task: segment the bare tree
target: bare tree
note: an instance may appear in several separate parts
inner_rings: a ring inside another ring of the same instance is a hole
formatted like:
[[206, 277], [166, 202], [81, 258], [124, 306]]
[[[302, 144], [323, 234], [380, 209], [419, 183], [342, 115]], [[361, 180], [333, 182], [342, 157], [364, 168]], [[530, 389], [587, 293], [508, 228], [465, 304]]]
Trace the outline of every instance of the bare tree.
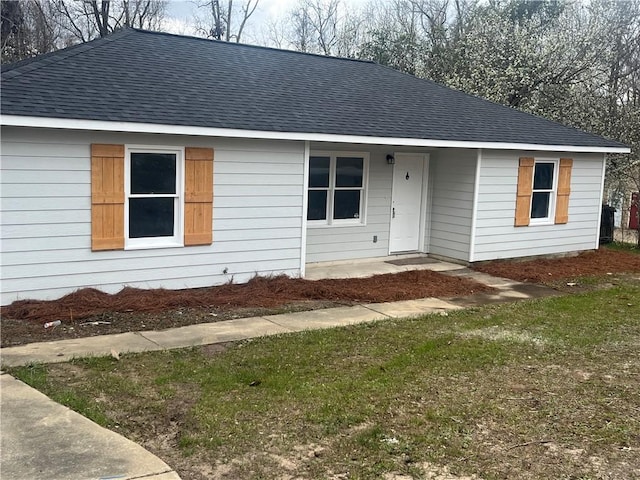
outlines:
[[331, 55], [338, 40], [338, 21], [339, 23], [338, 10], [339, 0], [304, 0], [302, 7], [309, 18], [310, 24], [314, 33], [314, 36], [321, 53], [327, 55]]
[[284, 18], [280, 17], [281, 18], [271, 19], [266, 23], [264, 28], [261, 33], [261, 38], [259, 42], [262, 45], [271, 46], [277, 48], [287, 48], [287, 40], [286, 36], [287, 24]]
[[50, 0], [57, 14], [61, 26], [72, 36], [81, 42], [85, 42], [97, 37], [103, 37], [122, 27], [126, 26], [152, 30], [159, 30], [165, 13], [166, 0], [85, 0], [81, 1], [69, 0]]
[[364, 40], [365, 36], [365, 27], [367, 22], [364, 14], [360, 11], [352, 9], [348, 10], [341, 15], [338, 25], [338, 33], [333, 54], [342, 57], [354, 58], [358, 56], [360, 46]]
[[21, 2], [15, 1], [0, 2], [1, 20], [0, 28], [1, 32], [2, 56], [3, 63], [27, 57], [27, 29], [23, 10]]
[[360, 46], [359, 57], [369, 59], [407, 73], [416, 74], [421, 70], [421, 63], [423, 40], [419, 35], [420, 15], [418, 10], [412, 2], [407, 0], [393, 0], [383, 5], [378, 4], [369, 6], [364, 16], [369, 19], [367, 23], [369, 27], [366, 31], [364, 40]]
[[314, 28], [312, 24], [310, 13], [308, 9], [301, 6], [290, 13], [290, 20], [291, 28], [285, 35], [296, 51], [307, 52], [316, 53], [316, 46], [314, 40]]
[[45, 0], [14, 0], [0, 2], [2, 14], [2, 62], [8, 62], [52, 51], [65, 45], [61, 31], [55, 20], [55, 13], [51, 8], [51, 3]]
[[271, 32], [272, 39], [281, 36], [290, 47], [298, 51], [348, 57], [353, 57], [357, 56], [364, 38], [363, 17], [359, 11], [353, 8], [349, 9], [339, 0], [299, 0], [298, 4], [288, 13], [287, 23], [284, 27], [283, 32]]
[[198, 7], [206, 12], [204, 16], [202, 16], [196, 20], [197, 26], [197, 31], [209, 38], [219, 40], [240, 42], [247, 23], [256, 10], [259, 0], [244, 0], [234, 4], [234, 0], [210, 0], [199, 3]]

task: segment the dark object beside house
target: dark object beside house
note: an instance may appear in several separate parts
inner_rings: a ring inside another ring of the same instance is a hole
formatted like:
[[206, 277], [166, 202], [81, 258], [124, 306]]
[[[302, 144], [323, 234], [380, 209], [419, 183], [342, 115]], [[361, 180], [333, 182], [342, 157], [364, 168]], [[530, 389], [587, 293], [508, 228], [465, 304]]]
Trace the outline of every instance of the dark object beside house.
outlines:
[[601, 221], [600, 230], [600, 244], [610, 243], [613, 241], [614, 227], [614, 214], [616, 211], [616, 209], [608, 205], [602, 205]]
[[640, 226], [640, 216], [639, 212], [640, 208], [640, 192], [632, 192], [631, 203], [629, 219], [629, 230], [638, 230]]

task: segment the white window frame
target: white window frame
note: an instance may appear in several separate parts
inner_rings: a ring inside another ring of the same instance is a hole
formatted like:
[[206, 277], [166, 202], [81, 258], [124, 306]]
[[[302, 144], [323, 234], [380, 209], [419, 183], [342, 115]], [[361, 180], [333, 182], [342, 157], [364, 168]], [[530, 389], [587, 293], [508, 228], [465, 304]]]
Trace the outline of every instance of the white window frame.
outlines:
[[[307, 220], [308, 227], [322, 227], [331, 226], [335, 227], [346, 226], [362, 226], [366, 225], [367, 200], [368, 196], [369, 158], [369, 152], [337, 151], [311, 151], [308, 157], [329, 157], [330, 161], [329, 178], [329, 186], [326, 188], [310, 188], [307, 181], [305, 188], [305, 194], [308, 195], [308, 190], [327, 190], [327, 207], [326, 205], [327, 218], [323, 220]], [[363, 158], [363, 172], [362, 187], [336, 187], [336, 166], [338, 157], [359, 158]], [[335, 207], [335, 196], [334, 194], [336, 190], [361, 190], [359, 218], [335, 219], [333, 218]], [[305, 211], [304, 213], [305, 217], [309, 213]]]
[[[125, 145], [125, 226], [125, 250], [161, 248], [184, 247], [184, 185], [185, 151], [184, 147], [167, 146]], [[131, 194], [131, 153], [159, 153], [176, 155], [176, 194]], [[129, 238], [129, 198], [151, 198], [156, 197], [174, 197], [174, 234], [170, 237], [157, 237]]]
[[[530, 220], [530, 225], [546, 225], [555, 224], [555, 214], [557, 198], [559, 159], [553, 158], [536, 158], [534, 161], [534, 168], [532, 178], [532, 182], [531, 205], [529, 214]], [[550, 163], [554, 164], [553, 170], [552, 189], [534, 189], [536, 165], [542, 163]], [[535, 193], [550, 193], [548, 213], [547, 217], [535, 218], [532, 217], [533, 207], [533, 197]]]

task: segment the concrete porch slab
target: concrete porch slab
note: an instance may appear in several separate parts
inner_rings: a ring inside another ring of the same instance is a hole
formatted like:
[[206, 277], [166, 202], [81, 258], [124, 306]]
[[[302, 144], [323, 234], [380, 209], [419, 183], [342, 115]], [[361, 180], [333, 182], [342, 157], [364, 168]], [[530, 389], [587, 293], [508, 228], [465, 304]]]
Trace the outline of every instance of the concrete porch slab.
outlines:
[[400, 266], [419, 265], [425, 264], [434, 263], [438, 262], [438, 260], [422, 255], [423, 256], [405, 258], [390, 260], [388, 260], [384, 263], [388, 263], [394, 265]]
[[[310, 280], [352, 278], [363, 278], [383, 274], [387, 274], [415, 270], [429, 270], [439, 272], [452, 272], [465, 269], [464, 266], [431, 258], [423, 254], [410, 254], [406, 255], [394, 255], [385, 257], [340, 261], [311, 263], [306, 265], [305, 278]], [[413, 258], [416, 262], [410, 262]], [[425, 258], [423, 262], [418, 261]]]

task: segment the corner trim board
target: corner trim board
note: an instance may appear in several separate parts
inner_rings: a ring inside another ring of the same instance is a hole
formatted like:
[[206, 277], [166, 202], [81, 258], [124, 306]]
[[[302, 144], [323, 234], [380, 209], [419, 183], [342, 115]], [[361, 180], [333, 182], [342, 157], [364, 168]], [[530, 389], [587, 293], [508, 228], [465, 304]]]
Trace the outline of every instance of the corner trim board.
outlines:
[[306, 254], [307, 232], [308, 185], [310, 149], [310, 141], [305, 141], [304, 147], [303, 170], [302, 207], [301, 230], [300, 262], [300, 277], [304, 279], [306, 272]]
[[482, 149], [478, 149], [477, 153], [476, 170], [474, 186], [474, 191], [472, 208], [471, 231], [469, 253], [469, 262], [474, 262], [475, 258], [475, 242], [476, 236], [477, 216], [479, 193], [481, 169], [482, 153]]

